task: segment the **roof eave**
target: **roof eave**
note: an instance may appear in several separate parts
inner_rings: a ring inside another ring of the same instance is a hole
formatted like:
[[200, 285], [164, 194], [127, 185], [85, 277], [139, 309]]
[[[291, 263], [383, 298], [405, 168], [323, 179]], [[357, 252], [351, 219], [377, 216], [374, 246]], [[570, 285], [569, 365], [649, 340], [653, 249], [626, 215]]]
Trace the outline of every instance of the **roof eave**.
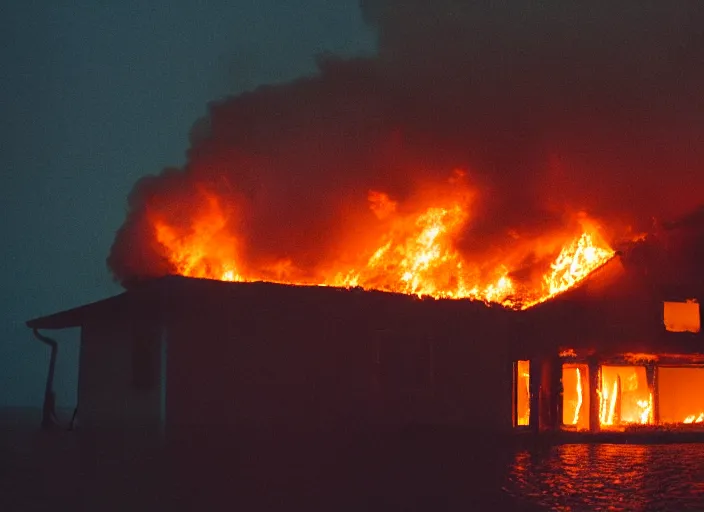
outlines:
[[126, 292], [122, 294], [74, 308], [29, 320], [25, 324], [32, 329], [44, 329], [55, 330], [78, 327], [84, 324], [86, 316], [102, 310], [107, 307], [111, 307], [125, 300]]

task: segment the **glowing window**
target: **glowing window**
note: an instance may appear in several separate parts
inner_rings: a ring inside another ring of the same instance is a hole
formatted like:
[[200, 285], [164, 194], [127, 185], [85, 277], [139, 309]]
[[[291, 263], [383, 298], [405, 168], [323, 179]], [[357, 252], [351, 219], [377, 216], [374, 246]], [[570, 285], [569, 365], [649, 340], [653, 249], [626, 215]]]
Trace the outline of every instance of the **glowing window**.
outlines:
[[563, 408], [563, 425], [573, 427], [579, 430], [589, 430], [589, 382], [588, 365], [584, 364], [564, 364], [562, 368]]
[[615, 428], [620, 425], [637, 424], [652, 424], [652, 406], [653, 398], [648, 386], [645, 366], [601, 366], [601, 380], [598, 392], [600, 397], [599, 420], [602, 428]]
[[701, 327], [700, 322], [700, 309], [699, 304], [695, 299], [691, 299], [684, 302], [664, 302], [664, 323], [667, 330], [673, 332], [699, 332]]
[[530, 418], [530, 361], [526, 360], [520, 360], [515, 364], [514, 379], [515, 401], [514, 405], [515, 421], [515, 426], [528, 426]]
[[665, 424], [704, 423], [704, 367], [658, 367], [658, 389], [660, 422]]

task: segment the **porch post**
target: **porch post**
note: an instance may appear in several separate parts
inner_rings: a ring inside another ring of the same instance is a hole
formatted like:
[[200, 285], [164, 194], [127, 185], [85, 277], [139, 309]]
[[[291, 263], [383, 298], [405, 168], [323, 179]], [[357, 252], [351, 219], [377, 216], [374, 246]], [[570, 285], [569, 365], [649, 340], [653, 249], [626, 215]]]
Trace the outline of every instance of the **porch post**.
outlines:
[[542, 364], [542, 360], [537, 358], [531, 358], [530, 361], [529, 373], [530, 405], [529, 422], [530, 430], [534, 432], [539, 432], [540, 426], [540, 404]]
[[590, 432], [599, 432], [600, 428], [599, 415], [600, 411], [599, 386], [599, 362], [595, 357], [591, 357], [588, 359], [589, 377], [589, 428]]
[[651, 361], [647, 364], [646, 369], [647, 382], [650, 393], [652, 397], [652, 410], [651, 412], [652, 424], [656, 425], [660, 425], [659, 397], [658, 388], [658, 368], [656, 363]]
[[550, 358], [549, 363], [550, 386], [549, 393], [549, 414], [550, 420], [549, 425], [549, 429], [554, 431], [559, 430], [562, 424], [563, 387], [562, 378], [562, 359], [557, 355]]

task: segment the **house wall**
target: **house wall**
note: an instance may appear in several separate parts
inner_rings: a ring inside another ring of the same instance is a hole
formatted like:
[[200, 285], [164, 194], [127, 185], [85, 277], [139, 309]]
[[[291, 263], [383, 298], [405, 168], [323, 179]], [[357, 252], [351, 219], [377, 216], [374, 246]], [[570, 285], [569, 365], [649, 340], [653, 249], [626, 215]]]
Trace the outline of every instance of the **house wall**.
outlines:
[[176, 308], [168, 321], [167, 387], [166, 414], [169, 425], [225, 425], [295, 429], [418, 424], [466, 425], [495, 431], [511, 429], [511, 364], [508, 355], [508, 328], [503, 316], [487, 308], [462, 302], [420, 301], [392, 296], [312, 294], [302, 290], [293, 295], [243, 296], [227, 301], [198, 301], [199, 307], [186, 313]]
[[82, 327], [78, 395], [79, 423], [81, 427], [92, 428], [159, 427], [161, 420], [161, 366], [160, 355], [161, 331], [157, 324], [129, 315], [114, 315], [109, 317], [88, 319]]

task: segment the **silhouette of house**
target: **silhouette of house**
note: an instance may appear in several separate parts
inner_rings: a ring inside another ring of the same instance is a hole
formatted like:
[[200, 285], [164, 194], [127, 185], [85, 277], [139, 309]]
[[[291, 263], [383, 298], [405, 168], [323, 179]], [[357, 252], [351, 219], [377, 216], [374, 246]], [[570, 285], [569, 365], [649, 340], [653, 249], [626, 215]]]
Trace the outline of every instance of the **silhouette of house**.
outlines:
[[78, 397], [78, 415], [82, 426], [231, 426], [299, 429], [414, 424], [482, 425], [488, 429], [509, 430], [511, 426], [511, 366], [508, 352], [511, 311], [470, 301], [434, 300], [380, 292], [258, 283], [230, 283], [173, 276], [159, 279], [114, 297], [28, 322], [29, 328], [46, 330], [81, 327]]
[[[513, 430], [586, 431], [704, 425], [704, 336], [701, 330], [701, 300], [704, 295], [704, 209], [680, 221], [663, 227], [627, 248], [574, 289], [523, 312], [466, 300], [434, 300], [381, 292], [265, 283], [229, 283], [172, 276], [154, 280], [112, 298], [27, 322], [44, 342], [54, 343], [37, 331], [81, 327], [78, 409], [82, 426], [143, 426], [164, 427], [223, 426], [298, 429], [420, 424], [464, 426], [502, 432]], [[45, 402], [45, 421], [50, 424], [52, 401], [50, 369]]]

